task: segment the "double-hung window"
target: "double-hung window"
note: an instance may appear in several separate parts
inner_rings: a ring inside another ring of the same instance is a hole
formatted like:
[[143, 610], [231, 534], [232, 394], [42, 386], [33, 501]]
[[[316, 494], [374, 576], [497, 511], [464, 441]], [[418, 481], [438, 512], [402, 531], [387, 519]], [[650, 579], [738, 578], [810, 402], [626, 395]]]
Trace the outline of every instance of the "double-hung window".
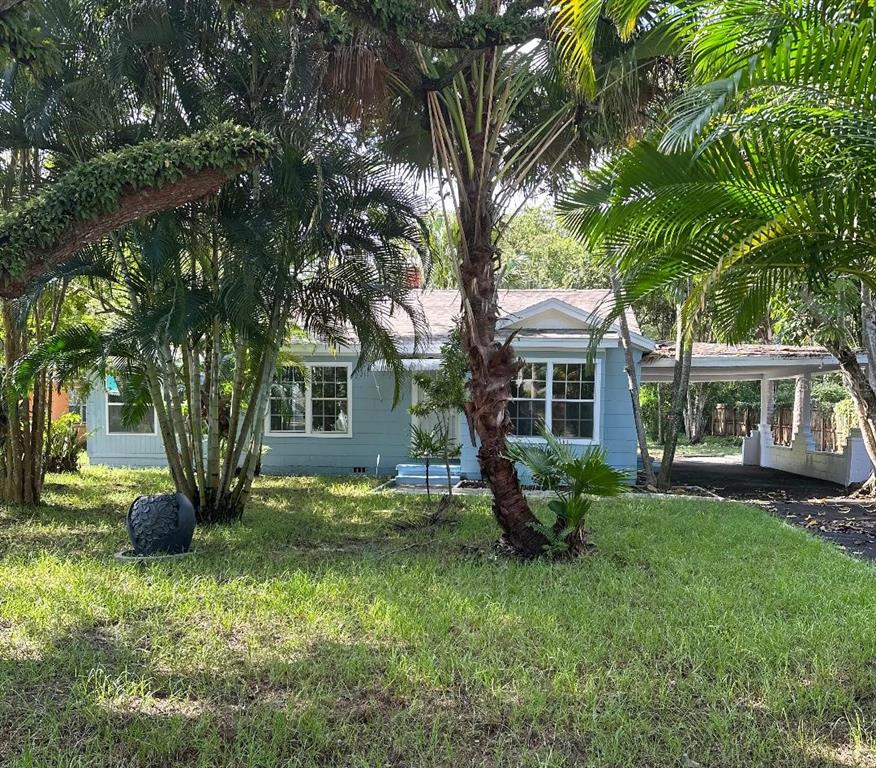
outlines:
[[279, 369], [275, 375], [270, 398], [270, 407], [268, 419], [268, 432], [273, 434], [323, 436], [349, 436], [351, 432], [350, 419], [351, 394], [350, 365], [309, 364], [305, 366], [292, 366]]
[[592, 367], [583, 362], [547, 361], [527, 361], [512, 383], [512, 399], [509, 404], [509, 414], [511, 419], [513, 437], [537, 437], [542, 429], [546, 428], [559, 438], [592, 442], [598, 441], [597, 386], [599, 363]]

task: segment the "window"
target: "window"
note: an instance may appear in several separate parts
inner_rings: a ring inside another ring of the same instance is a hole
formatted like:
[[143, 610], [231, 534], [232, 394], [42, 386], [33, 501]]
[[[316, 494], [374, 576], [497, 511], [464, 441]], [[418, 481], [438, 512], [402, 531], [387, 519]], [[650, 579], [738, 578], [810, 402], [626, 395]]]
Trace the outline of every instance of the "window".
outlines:
[[304, 367], [288, 367], [280, 369], [275, 376], [270, 399], [270, 410], [268, 420], [268, 432], [292, 435], [350, 436], [350, 369], [348, 365], [320, 365], [314, 364]]
[[509, 404], [509, 411], [513, 426], [513, 434], [517, 436], [537, 436], [546, 422], [546, 411], [547, 363], [526, 363], [512, 383], [512, 400]]
[[578, 363], [560, 363], [552, 365], [551, 402], [551, 430], [557, 437], [573, 439], [592, 439], [594, 434], [595, 381], [593, 371], [587, 372], [586, 365]]
[[277, 372], [272, 389], [270, 401], [270, 431], [277, 432], [295, 432], [304, 433], [306, 429], [306, 388], [304, 375], [298, 367], [286, 367]]
[[527, 362], [512, 383], [512, 398], [509, 407], [513, 435], [519, 437], [530, 437], [538, 435], [544, 425], [555, 435], [564, 439], [592, 441], [597, 438], [596, 377], [599, 361], [595, 370], [582, 362]]
[[157, 434], [155, 408], [149, 405], [140, 421], [134, 424], [124, 424], [122, 413], [124, 401], [115, 378], [111, 376], [106, 381], [107, 397], [107, 433], [114, 434]]
[[73, 389], [67, 391], [68, 399], [68, 412], [80, 416], [80, 423], [83, 427], [87, 425], [87, 411], [86, 400], [82, 399], [80, 393]]

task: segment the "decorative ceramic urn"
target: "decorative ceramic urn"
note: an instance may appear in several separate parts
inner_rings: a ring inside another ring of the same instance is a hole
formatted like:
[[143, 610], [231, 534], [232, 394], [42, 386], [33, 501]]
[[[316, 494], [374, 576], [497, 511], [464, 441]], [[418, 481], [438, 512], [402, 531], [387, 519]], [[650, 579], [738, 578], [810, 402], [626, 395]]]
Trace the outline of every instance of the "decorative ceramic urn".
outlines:
[[150, 496], [141, 496], [134, 500], [127, 514], [127, 529], [135, 553], [140, 556], [183, 553], [189, 550], [196, 522], [194, 509], [190, 500], [180, 492]]

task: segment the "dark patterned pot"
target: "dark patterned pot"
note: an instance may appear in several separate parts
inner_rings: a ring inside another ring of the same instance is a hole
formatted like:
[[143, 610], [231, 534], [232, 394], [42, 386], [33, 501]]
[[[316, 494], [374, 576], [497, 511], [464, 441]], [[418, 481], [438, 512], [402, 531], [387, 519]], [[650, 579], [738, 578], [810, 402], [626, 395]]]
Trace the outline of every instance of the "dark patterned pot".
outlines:
[[193, 505], [187, 497], [179, 492], [160, 495], [138, 497], [132, 504], [127, 515], [127, 528], [133, 548], [137, 555], [144, 556], [159, 554], [176, 554], [189, 551], [196, 522]]

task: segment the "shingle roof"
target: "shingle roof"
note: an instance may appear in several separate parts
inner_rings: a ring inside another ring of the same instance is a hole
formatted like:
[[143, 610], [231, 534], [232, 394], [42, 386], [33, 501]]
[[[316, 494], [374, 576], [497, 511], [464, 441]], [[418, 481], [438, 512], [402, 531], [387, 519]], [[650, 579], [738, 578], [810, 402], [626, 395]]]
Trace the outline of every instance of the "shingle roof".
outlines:
[[[580, 311], [597, 316], [605, 315], [611, 308], [612, 298], [611, 291], [606, 289], [567, 290], [558, 289], [508, 289], [498, 291], [499, 317], [511, 317], [535, 305], [550, 299], [556, 299], [566, 303]], [[458, 290], [444, 290], [422, 289], [416, 299], [428, 324], [432, 343], [429, 347], [436, 347], [445, 340], [453, 328], [456, 320], [461, 314], [461, 304]], [[411, 339], [411, 328], [408, 319], [402, 314], [392, 316], [391, 329], [401, 339]], [[627, 316], [631, 332], [642, 333], [634, 314], [630, 311]]]
[[[692, 354], [693, 358], [714, 357], [753, 357], [799, 359], [829, 357], [830, 353], [824, 347], [816, 346], [794, 346], [774, 344], [740, 344], [736, 345], [702, 342], [694, 342]], [[662, 341], [657, 343], [655, 350], [644, 356], [643, 363], [664, 358], [671, 358], [675, 356], [675, 343], [671, 341]]]

